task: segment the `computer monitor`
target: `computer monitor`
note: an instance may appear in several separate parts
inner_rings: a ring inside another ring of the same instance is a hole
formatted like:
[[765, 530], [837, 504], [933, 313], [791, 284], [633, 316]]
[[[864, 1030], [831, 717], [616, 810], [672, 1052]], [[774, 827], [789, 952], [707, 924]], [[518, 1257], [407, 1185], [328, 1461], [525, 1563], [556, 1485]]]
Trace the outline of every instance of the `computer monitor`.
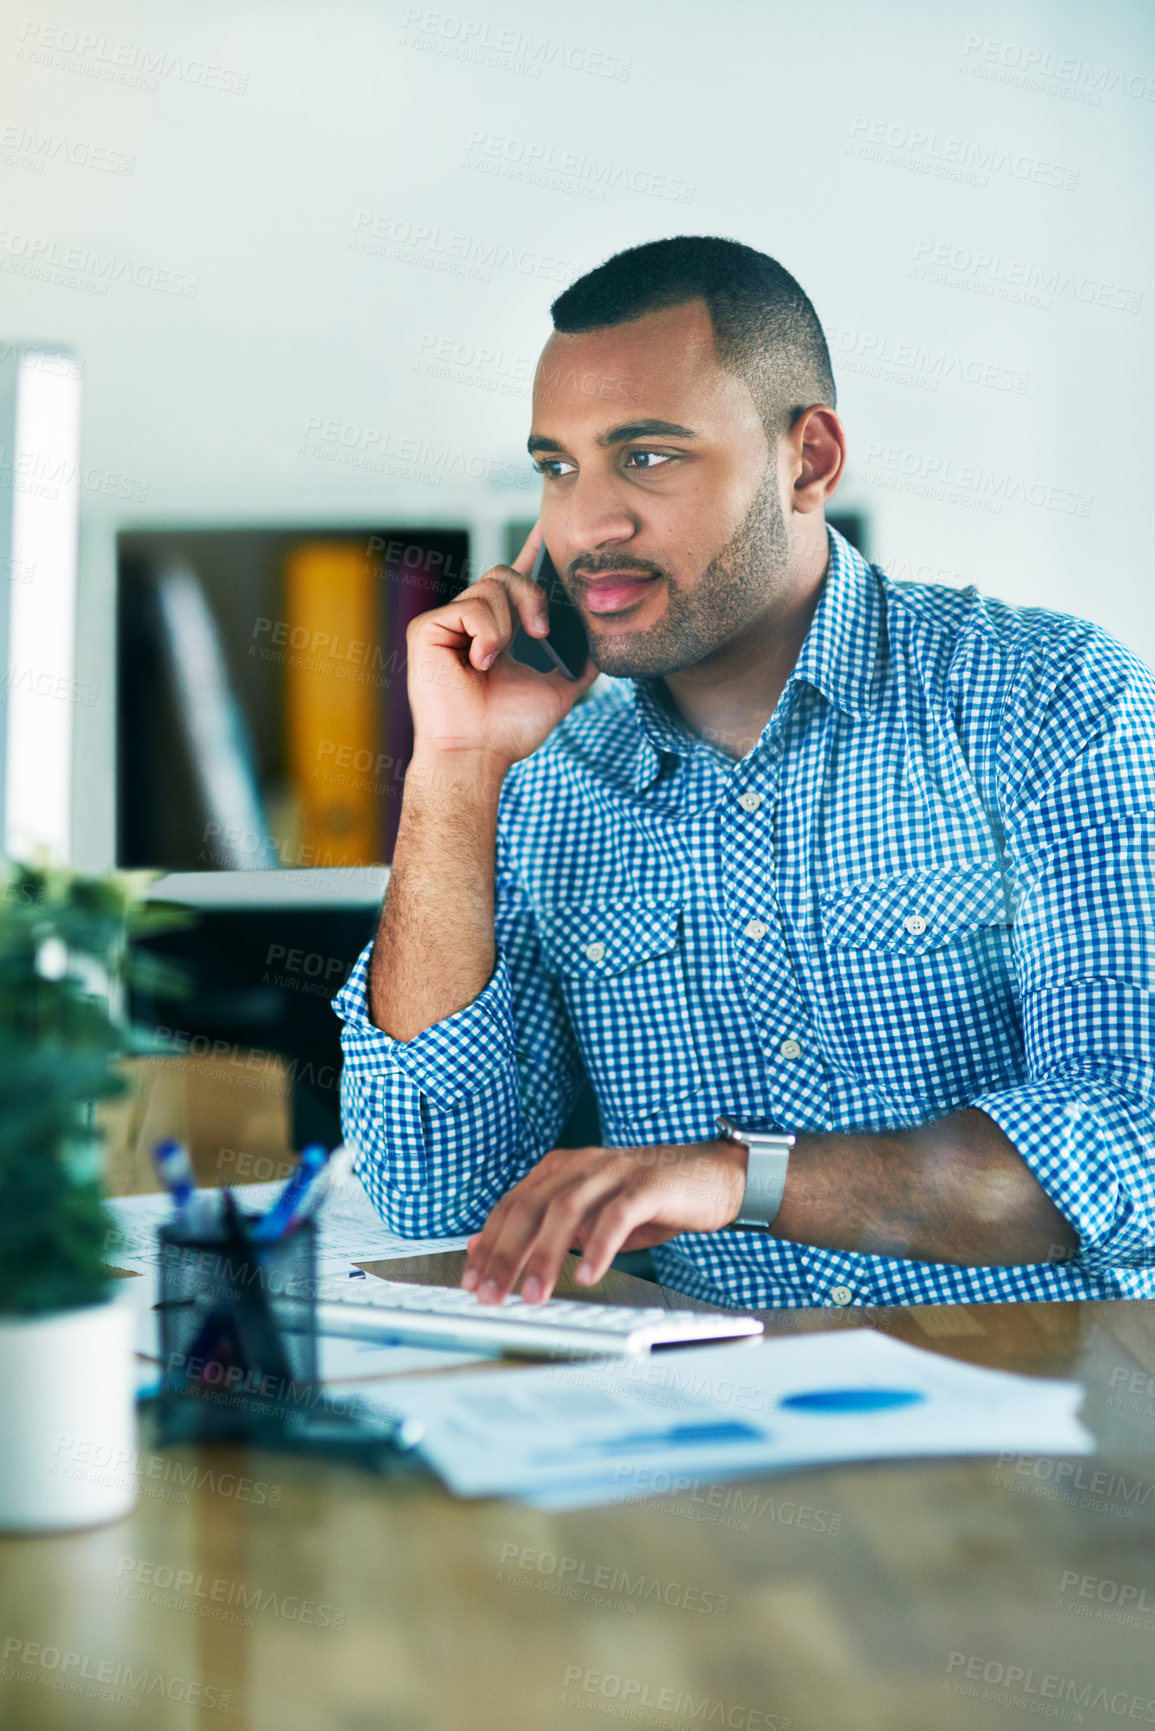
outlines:
[[0, 475], [0, 564], [5, 580], [0, 593], [0, 664], [5, 679], [0, 709], [0, 808], [3, 820], [3, 852], [8, 858], [66, 864], [72, 860], [72, 792], [74, 731], [86, 705], [96, 698], [76, 677], [78, 512], [81, 484], [81, 368], [74, 354], [56, 343], [0, 342], [0, 440], [3, 446], [3, 471]]

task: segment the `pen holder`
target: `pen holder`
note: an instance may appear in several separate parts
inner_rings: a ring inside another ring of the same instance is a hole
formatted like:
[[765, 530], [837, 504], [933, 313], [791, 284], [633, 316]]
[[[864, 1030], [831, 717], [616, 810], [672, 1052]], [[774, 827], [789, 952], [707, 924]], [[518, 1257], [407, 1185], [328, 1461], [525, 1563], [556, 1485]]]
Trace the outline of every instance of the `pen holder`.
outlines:
[[301, 1221], [280, 1239], [257, 1243], [250, 1233], [255, 1220], [238, 1215], [230, 1227], [222, 1222], [200, 1232], [173, 1225], [160, 1228], [160, 1329], [162, 1373], [158, 1413], [161, 1443], [188, 1440], [276, 1441], [293, 1416], [318, 1401], [315, 1292], [316, 1230], [312, 1220]]

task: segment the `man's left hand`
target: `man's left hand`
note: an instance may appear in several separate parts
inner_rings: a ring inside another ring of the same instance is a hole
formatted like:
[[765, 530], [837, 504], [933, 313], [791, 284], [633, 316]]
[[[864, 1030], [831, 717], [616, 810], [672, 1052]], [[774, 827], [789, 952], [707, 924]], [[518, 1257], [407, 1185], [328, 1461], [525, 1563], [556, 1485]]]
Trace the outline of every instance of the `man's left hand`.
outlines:
[[618, 1251], [648, 1248], [685, 1231], [708, 1232], [730, 1225], [740, 1210], [745, 1188], [747, 1150], [734, 1142], [719, 1140], [705, 1143], [617, 1149], [595, 1147], [554, 1149], [496, 1204], [481, 1232], [470, 1238], [462, 1285], [485, 1303], [501, 1303], [521, 1279], [521, 1296], [533, 1304], [551, 1296], [565, 1256], [575, 1244], [583, 1253], [575, 1278], [585, 1286], [601, 1280]]

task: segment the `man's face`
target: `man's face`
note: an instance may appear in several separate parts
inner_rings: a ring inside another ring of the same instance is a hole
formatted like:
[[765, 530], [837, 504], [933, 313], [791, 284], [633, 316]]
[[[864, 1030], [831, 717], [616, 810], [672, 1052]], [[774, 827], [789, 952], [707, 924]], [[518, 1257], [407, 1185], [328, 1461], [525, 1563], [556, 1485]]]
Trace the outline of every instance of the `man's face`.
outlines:
[[733, 640], [771, 603], [785, 573], [790, 551], [778, 467], [747, 385], [718, 364], [706, 303], [694, 301], [617, 326], [578, 335], [552, 334], [535, 376], [530, 449], [543, 475], [542, 521], [544, 537], [565, 588], [580, 609], [597, 667], [613, 676], [654, 677], [700, 664]]

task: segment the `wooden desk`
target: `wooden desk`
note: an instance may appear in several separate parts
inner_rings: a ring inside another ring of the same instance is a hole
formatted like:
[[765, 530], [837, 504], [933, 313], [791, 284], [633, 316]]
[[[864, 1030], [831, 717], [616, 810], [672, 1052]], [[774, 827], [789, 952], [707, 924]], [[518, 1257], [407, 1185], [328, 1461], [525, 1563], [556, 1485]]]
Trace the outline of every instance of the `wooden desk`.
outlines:
[[[141, 1450], [139, 1507], [122, 1523], [89, 1533], [0, 1544], [0, 1722], [7, 1731], [170, 1731], [233, 1726], [272, 1731], [574, 1731], [600, 1723], [844, 1731], [980, 1731], [1048, 1718], [1102, 1727], [1155, 1721], [1155, 1303], [948, 1307], [768, 1313], [771, 1334], [868, 1325], [971, 1362], [1081, 1378], [1100, 1455], [1070, 1460], [875, 1465], [791, 1474], [582, 1513], [545, 1514], [494, 1501], [459, 1503], [431, 1479], [379, 1479], [328, 1463], [227, 1449]], [[395, 1277], [454, 1280], [461, 1257], [425, 1257], [387, 1265]], [[613, 1273], [602, 1290], [613, 1299], [654, 1301], [654, 1288]], [[135, 1707], [97, 1679], [135, 1671]], [[27, 1665], [10, 1647], [15, 1640], [41, 1649]], [[194, 1683], [216, 1702], [187, 1703]], [[212, 1137], [198, 1158], [212, 1169]]]

